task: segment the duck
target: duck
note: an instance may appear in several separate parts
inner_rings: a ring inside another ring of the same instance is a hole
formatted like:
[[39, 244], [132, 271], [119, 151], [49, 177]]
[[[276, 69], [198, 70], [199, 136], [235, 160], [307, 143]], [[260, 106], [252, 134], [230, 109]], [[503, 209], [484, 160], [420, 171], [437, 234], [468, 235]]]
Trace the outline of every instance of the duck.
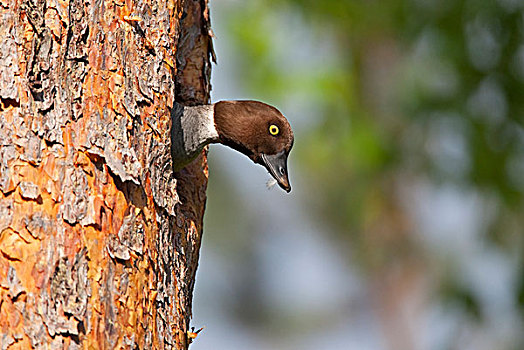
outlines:
[[287, 161], [294, 142], [294, 135], [290, 124], [284, 115], [276, 108], [263, 102], [251, 100], [232, 100], [230, 101], [221, 101], [211, 104], [192, 106], [186, 106], [175, 102], [171, 115], [172, 122], [171, 129], [171, 151], [174, 171], [177, 172], [181, 170], [199, 155], [206, 145], [217, 143], [227, 146], [245, 155], [255, 163], [263, 166], [276, 181], [282, 189], [289, 193], [291, 189], [288, 173]]

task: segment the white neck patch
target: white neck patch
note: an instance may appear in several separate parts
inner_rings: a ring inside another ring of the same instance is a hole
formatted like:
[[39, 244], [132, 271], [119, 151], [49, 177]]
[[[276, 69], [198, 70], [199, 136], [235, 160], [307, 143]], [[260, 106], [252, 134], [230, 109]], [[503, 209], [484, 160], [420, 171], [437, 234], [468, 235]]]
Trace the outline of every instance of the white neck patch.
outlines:
[[203, 106], [188, 107], [184, 107], [184, 112], [181, 120], [181, 124], [183, 132], [185, 149], [188, 153], [199, 152], [202, 147], [211, 142], [218, 140], [218, 133], [215, 127], [214, 118], [214, 105], [201, 105]]
[[179, 169], [186, 165], [196, 157], [202, 150], [205, 145], [219, 140], [219, 136], [214, 123], [214, 105], [205, 105], [190, 107], [178, 105], [174, 110], [172, 125], [172, 152], [175, 169]]

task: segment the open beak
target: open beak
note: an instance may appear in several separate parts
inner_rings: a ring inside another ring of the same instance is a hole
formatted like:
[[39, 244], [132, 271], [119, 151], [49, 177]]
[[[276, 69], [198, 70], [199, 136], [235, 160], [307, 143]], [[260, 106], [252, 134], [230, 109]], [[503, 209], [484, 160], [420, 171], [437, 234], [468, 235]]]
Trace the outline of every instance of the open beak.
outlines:
[[285, 151], [272, 155], [261, 154], [262, 163], [278, 183], [280, 187], [289, 193], [291, 191], [291, 187], [289, 183], [287, 167], [287, 155]]

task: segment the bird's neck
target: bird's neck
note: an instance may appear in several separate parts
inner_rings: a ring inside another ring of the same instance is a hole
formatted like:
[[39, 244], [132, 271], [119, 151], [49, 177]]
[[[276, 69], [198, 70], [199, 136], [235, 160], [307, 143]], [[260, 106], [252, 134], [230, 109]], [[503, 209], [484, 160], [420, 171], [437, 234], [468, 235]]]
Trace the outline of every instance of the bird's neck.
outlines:
[[203, 147], [210, 143], [218, 142], [219, 136], [215, 127], [214, 116], [214, 105], [204, 105], [191, 107], [175, 104], [172, 114], [172, 155], [175, 170], [179, 170], [193, 160], [202, 151]]

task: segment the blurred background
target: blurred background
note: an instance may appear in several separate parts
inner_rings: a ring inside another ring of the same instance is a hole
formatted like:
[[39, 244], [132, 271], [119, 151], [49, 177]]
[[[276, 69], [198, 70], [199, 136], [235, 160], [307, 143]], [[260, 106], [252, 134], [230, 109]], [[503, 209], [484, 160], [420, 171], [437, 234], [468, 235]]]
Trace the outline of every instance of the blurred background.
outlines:
[[203, 242], [195, 292], [193, 326], [207, 326], [190, 348], [194, 350], [225, 349], [267, 350], [272, 349], [444, 350], [449, 349], [524, 350], [524, 2], [520, 0], [210, 0], [218, 65], [213, 67], [213, 101], [224, 99], [258, 99], [276, 106], [288, 117], [295, 131], [295, 145], [290, 157], [291, 193], [266, 188], [267, 172], [238, 153], [214, 144], [210, 152], [210, 176]]

